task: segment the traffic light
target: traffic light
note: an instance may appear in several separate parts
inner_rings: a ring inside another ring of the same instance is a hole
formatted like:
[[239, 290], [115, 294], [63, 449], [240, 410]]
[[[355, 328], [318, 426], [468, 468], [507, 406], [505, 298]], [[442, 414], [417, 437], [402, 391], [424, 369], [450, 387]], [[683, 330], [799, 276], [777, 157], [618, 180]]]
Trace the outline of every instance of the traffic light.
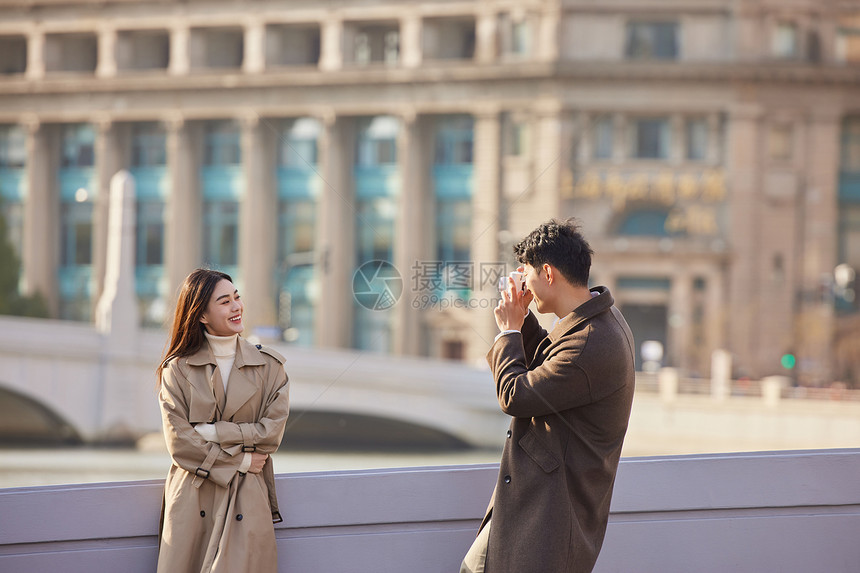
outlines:
[[795, 368], [796, 362], [796, 356], [792, 353], [789, 352], [782, 355], [780, 362], [783, 367], [787, 370], [791, 370]]

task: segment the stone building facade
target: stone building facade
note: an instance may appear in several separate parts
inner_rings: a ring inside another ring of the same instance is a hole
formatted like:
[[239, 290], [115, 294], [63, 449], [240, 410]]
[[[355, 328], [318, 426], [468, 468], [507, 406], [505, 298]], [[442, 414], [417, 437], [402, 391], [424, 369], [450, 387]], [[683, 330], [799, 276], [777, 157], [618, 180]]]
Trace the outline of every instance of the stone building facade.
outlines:
[[[706, 376], [713, 349], [730, 349], [737, 377], [783, 373], [782, 356], [795, 355], [794, 377], [799, 383], [858, 382], [852, 272], [860, 260], [860, 6], [838, 1], [620, 0], [426, 1], [270, 1], [0, 0], [0, 185], [3, 207], [22, 260], [21, 290], [45, 294], [56, 317], [89, 321], [104, 280], [107, 233], [107, 188], [113, 173], [126, 168], [137, 180], [136, 278], [141, 315], [148, 326], [163, 323], [177, 285], [192, 268], [206, 263], [233, 273], [248, 302], [246, 320], [254, 333], [306, 344], [480, 361], [494, 334], [495, 277], [513, 266], [510, 246], [548, 217], [579, 217], [596, 251], [592, 282], [609, 286], [641, 342], [654, 339], [663, 345], [661, 363]], [[402, 280], [382, 279], [355, 272], [373, 259], [392, 264]], [[365, 288], [380, 296], [376, 311], [353, 295]]]

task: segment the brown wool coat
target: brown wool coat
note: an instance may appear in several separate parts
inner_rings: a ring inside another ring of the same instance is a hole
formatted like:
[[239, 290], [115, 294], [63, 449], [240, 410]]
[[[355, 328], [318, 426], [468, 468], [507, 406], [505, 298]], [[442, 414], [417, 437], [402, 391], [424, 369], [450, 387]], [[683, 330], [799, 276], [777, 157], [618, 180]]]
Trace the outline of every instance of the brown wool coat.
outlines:
[[633, 335], [605, 286], [591, 289], [599, 294], [559, 321], [548, 336], [532, 313], [528, 315], [521, 332], [502, 336], [493, 344], [487, 356], [496, 384], [498, 400], [503, 411], [513, 417], [504, 447], [497, 484], [484, 523], [492, 518], [486, 573], [586, 573], [592, 571], [605, 535], [613, 486], [632, 403], [634, 387]]
[[[238, 474], [244, 449], [264, 453], [274, 453], [280, 444], [289, 411], [288, 383], [281, 355], [264, 347], [258, 348], [240, 337], [233, 368], [229, 377], [223, 413], [216, 401], [213, 384], [222, 384], [217, 364], [207, 342], [193, 355], [169, 361], [163, 372], [159, 397], [165, 437], [173, 463], [166, 479], [158, 565], [158, 573], [232, 573], [246, 571], [261, 573], [278, 571], [273, 521], [280, 521], [275, 493], [272, 460], [268, 459], [261, 474]], [[196, 423], [214, 422], [220, 443], [207, 442], [192, 428]]]

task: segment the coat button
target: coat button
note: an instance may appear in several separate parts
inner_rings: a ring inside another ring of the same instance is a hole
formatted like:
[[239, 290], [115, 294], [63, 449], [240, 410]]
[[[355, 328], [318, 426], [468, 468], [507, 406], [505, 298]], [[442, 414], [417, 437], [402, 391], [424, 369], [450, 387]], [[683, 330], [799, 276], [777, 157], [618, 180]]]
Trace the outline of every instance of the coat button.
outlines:
[[504, 481], [507, 485], [508, 484], [511, 482], [511, 477], [510, 475], [506, 475], [505, 477], [504, 475]]
[[243, 515], [242, 514], [238, 514], [236, 517], [237, 522], [238, 521], [241, 521], [243, 519]]
[[206, 514], [204, 510], [202, 510], [201, 509], [200, 514], [201, 517], [205, 517]]
[[507, 430], [506, 434], [507, 438], [510, 438], [512, 436], [512, 432], [509, 430]]

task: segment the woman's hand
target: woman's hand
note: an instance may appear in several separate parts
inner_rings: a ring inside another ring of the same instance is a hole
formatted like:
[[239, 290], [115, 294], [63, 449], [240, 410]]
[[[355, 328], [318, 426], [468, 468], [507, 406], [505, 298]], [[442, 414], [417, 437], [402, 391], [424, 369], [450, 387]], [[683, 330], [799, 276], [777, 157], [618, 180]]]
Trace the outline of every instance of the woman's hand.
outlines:
[[268, 458], [268, 454], [262, 454], [254, 452], [251, 453], [252, 459], [251, 464], [248, 470], [249, 473], [259, 474], [262, 470], [267, 458]]

